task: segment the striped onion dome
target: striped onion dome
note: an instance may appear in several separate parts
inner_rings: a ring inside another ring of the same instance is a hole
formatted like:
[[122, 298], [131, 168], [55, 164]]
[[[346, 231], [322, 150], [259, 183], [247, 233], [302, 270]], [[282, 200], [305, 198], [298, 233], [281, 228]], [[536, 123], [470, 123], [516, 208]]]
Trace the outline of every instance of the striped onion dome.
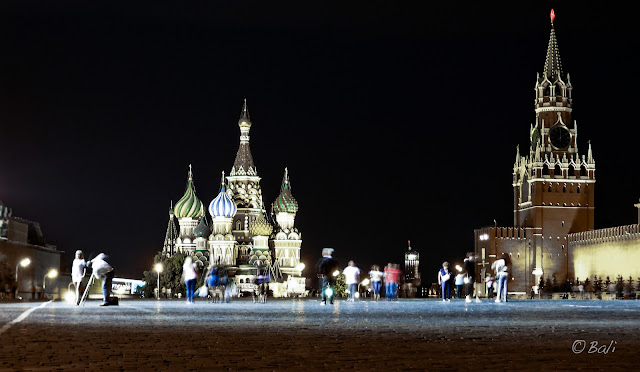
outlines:
[[268, 236], [272, 233], [273, 229], [272, 225], [266, 220], [261, 212], [254, 222], [250, 223], [249, 229], [250, 233], [255, 236]]
[[194, 228], [193, 233], [195, 237], [205, 237], [205, 238], [209, 236], [211, 232], [204, 219], [202, 217], [198, 225]]
[[209, 212], [212, 217], [234, 217], [237, 212], [237, 206], [226, 193], [224, 185], [223, 185], [217, 197], [213, 199], [209, 206]]
[[187, 217], [194, 218], [199, 218], [204, 217], [204, 207], [202, 202], [196, 197], [195, 192], [195, 188], [193, 184], [193, 176], [191, 168], [191, 164], [189, 167], [188, 182], [186, 190], [182, 198], [175, 204], [174, 209], [175, 216], [178, 218], [183, 218]]
[[287, 168], [285, 168], [285, 174], [284, 176], [280, 194], [276, 199], [272, 205], [272, 208], [275, 213], [283, 212], [290, 213], [296, 213], [298, 210], [298, 203], [292, 195], [289, 180]]

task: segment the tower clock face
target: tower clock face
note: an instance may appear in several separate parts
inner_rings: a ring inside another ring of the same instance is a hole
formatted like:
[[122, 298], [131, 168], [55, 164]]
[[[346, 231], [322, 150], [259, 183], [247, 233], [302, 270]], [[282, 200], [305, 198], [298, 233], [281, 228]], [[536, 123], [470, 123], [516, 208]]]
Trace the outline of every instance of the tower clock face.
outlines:
[[559, 149], [564, 149], [568, 147], [570, 143], [571, 139], [571, 134], [568, 128], [562, 125], [558, 125], [551, 128], [549, 132], [550, 141], [553, 147]]

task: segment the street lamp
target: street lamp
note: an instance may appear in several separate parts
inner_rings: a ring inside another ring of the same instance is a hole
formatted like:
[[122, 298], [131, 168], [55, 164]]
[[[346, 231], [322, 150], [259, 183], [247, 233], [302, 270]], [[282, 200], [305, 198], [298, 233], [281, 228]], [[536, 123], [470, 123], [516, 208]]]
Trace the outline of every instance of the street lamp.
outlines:
[[18, 276], [18, 271], [20, 266], [24, 267], [28, 266], [31, 262], [32, 261], [28, 258], [25, 258], [18, 262], [18, 263], [16, 266], [16, 289], [15, 298], [17, 299], [19, 291]]
[[54, 279], [55, 278], [58, 276], [58, 271], [55, 269], [51, 269], [48, 273], [44, 275], [43, 280], [43, 289], [46, 289], [46, 278], [49, 277], [50, 279]]
[[156, 263], [153, 270], [157, 272], [157, 300], [161, 299], [160, 298], [160, 289], [159, 278], [160, 274], [163, 270], [163, 265], [160, 263]]
[[360, 285], [367, 286], [369, 285], [370, 281], [368, 278], [365, 278], [362, 282], [358, 284], [358, 294], [360, 293], [360, 289], [359, 291]]

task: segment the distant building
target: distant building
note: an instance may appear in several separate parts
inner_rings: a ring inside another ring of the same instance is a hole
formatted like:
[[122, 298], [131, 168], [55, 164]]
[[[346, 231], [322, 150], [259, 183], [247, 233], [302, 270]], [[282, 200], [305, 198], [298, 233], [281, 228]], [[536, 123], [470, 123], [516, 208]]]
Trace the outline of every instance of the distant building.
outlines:
[[596, 275], [640, 277], [640, 232], [637, 224], [594, 231], [595, 162], [590, 142], [586, 154], [579, 154], [577, 141], [578, 131], [576, 122], [572, 120], [572, 84], [568, 74], [563, 73], [553, 22], [555, 17], [552, 10], [551, 31], [543, 74], [538, 76], [535, 85], [535, 124], [530, 127], [530, 147], [524, 155], [517, 149], [513, 173], [514, 227], [490, 226], [475, 230], [475, 251], [477, 267], [476, 288], [482, 294], [485, 288], [484, 279], [491, 268], [491, 264], [505, 253], [510, 269], [509, 292], [527, 294], [532, 290], [537, 292], [540, 280], [555, 279], [556, 283], [571, 282]]
[[[261, 178], [254, 163], [249, 144], [249, 132], [252, 125], [245, 100], [238, 125], [240, 129], [240, 144], [229, 176], [225, 177], [223, 172], [218, 196], [209, 204], [208, 213], [196, 195], [191, 165], [189, 169], [186, 190], [182, 198], [169, 210], [169, 220], [162, 254], [169, 256], [179, 253], [191, 255], [203, 269], [214, 263], [225, 265], [235, 273], [236, 283], [241, 291], [250, 291], [261, 276], [271, 277], [270, 289], [277, 295], [297, 295], [305, 293], [305, 278], [301, 276], [300, 254], [302, 235], [295, 226], [295, 217], [298, 211], [298, 203], [292, 195], [288, 169], [285, 168], [279, 196], [273, 201], [269, 215], [263, 202], [260, 184]], [[179, 230], [175, 226], [174, 217], [178, 219]]]
[[[8, 208], [0, 201], [0, 264], [4, 263], [9, 272], [0, 273], [0, 291], [4, 292], [6, 286], [11, 294], [18, 290], [18, 296], [31, 298], [33, 292], [42, 293], [46, 274], [52, 269], [61, 270], [61, 255], [65, 252], [57, 250], [55, 245], [46, 244], [39, 223], [12, 216], [12, 210]], [[30, 264], [25, 267], [19, 266], [19, 262], [26, 258], [30, 259]], [[54, 288], [56, 279], [47, 279], [47, 287]], [[18, 283], [15, 282], [16, 274], [16, 267], [18, 271]]]
[[421, 285], [421, 279], [419, 269], [419, 252], [413, 250], [408, 240], [408, 248], [405, 252], [404, 257], [405, 258], [404, 265], [404, 283], [402, 289], [404, 297], [410, 297], [410, 298], [423, 296], [418, 291], [418, 289]]

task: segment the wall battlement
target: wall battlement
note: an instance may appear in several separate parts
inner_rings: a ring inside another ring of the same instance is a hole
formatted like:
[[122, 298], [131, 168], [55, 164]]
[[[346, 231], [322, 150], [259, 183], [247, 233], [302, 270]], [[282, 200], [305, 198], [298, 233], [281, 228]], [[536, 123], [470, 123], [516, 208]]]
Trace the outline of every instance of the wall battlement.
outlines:
[[630, 239], [640, 239], [640, 224], [635, 224], [633, 225], [627, 225], [589, 231], [574, 233], [568, 235], [568, 242], [570, 247], [580, 244], [593, 244], [610, 241], [618, 241]]

